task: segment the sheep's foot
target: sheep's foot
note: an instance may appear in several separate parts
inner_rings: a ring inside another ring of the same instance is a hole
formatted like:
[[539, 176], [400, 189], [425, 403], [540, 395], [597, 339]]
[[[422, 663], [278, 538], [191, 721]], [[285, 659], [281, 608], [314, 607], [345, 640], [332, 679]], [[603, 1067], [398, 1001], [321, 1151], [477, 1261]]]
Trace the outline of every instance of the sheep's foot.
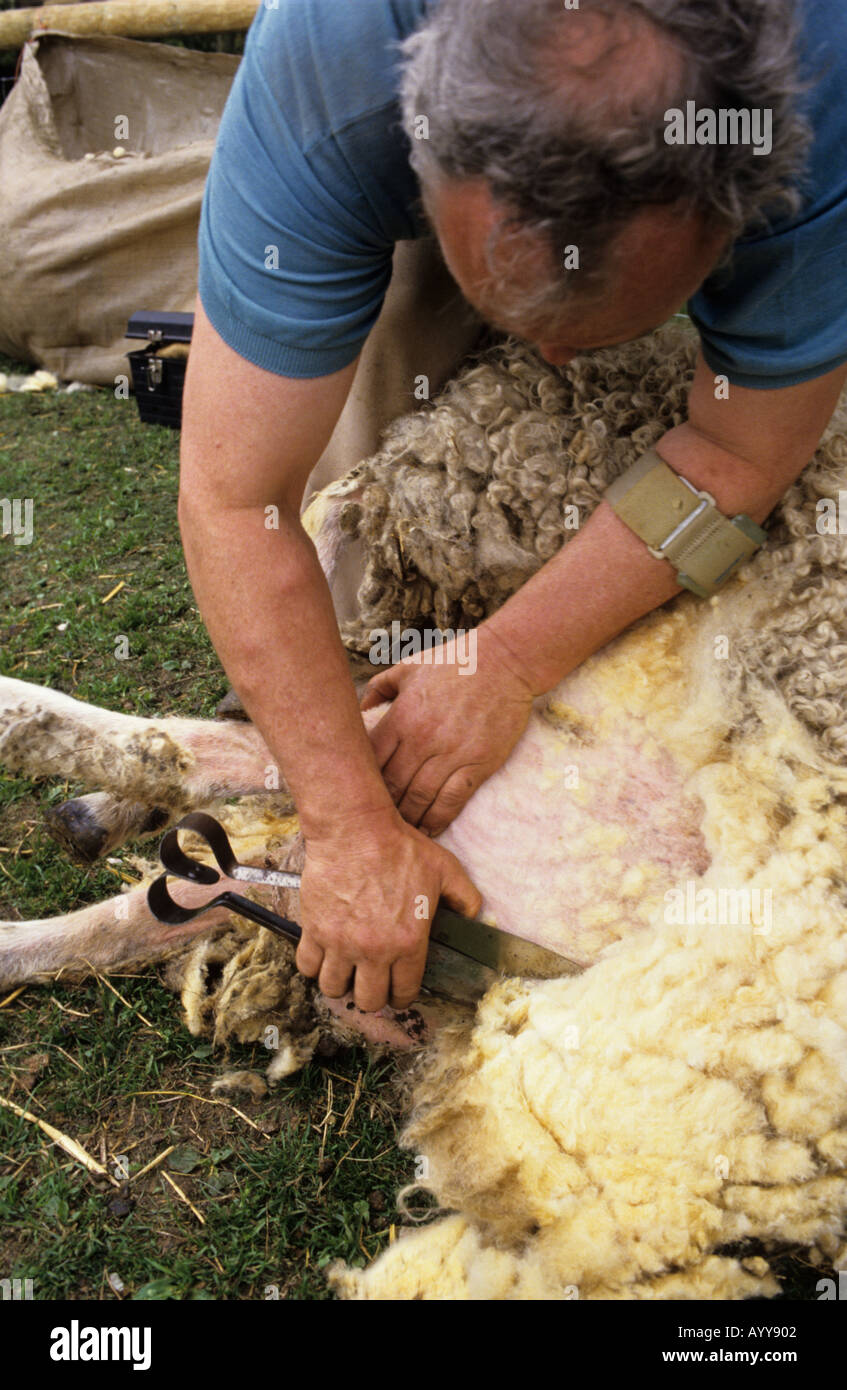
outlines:
[[230, 688], [218, 703], [215, 709], [215, 720], [226, 720], [249, 721], [250, 717], [243, 704], [239, 695], [234, 689]]
[[105, 792], [96, 792], [75, 798], [44, 812], [47, 831], [73, 859], [83, 863], [91, 863], [108, 854], [127, 840], [162, 831], [175, 819], [174, 810], [119, 798]]

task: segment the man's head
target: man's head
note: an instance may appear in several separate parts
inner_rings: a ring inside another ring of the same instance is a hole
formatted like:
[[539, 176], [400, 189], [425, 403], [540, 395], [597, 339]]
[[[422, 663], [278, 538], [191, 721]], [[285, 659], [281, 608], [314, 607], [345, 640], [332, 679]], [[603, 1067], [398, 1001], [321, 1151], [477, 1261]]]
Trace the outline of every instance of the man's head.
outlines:
[[[466, 296], [489, 321], [537, 344], [550, 361], [566, 361], [577, 352], [628, 340], [654, 327], [695, 291], [742, 231], [773, 212], [797, 205], [796, 181], [809, 142], [807, 124], [798, 114], [793, 0], [581, 0], [577, 9], [559, 0], [438, 0], [431, 20], [405, 44], [402, 98], [405, 122], [427, 212], [453, 274]], [[671, 144], [664, 113], [691, 101], [695, 108], [772, 111], [772, 148], [766, 157], [741, 144]]]
[[502, 234], [503, 214], [483, 181], [444, 183], [426, 199], [428, 215], [438, 236], [446, 262], [464, 296], [490, 324], [536, 345], [544, 359], [561, 366], [582, 352], [632, 340], [660, 325], [693, 294], [719, 259], [728, 241], [725, 228], [709, 228], [701, 217], [676, 207], [648, 207], [637, 212], [616, 234], [608, 259], [608, 275], [591, 292], [544, 295], [549, 286], [560, 287], [548, 241], [530, 230]]

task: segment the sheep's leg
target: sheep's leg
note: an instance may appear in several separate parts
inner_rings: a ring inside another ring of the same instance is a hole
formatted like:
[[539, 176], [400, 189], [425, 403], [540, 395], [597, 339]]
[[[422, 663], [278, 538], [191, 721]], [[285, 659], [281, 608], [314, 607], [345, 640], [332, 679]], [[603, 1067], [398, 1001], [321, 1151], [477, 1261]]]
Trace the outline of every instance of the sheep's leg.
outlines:
[[116, 797], [173, 814], [229, 796], [259, 793], [282, 786], [281, 776], [262, 737], [253, 724], [177, 718], [148, 719], [106, 711], [50, 689], [3, 677], [0, 681], [0, 761], [11, 770], [38, 777], [55, 776], [71, 778], [93, 788], [107, 786]]
[[[63, 974], [77, 979], [97, 971], [107, 972], [130, 965], [148, 965], [194, 938], [226, 924], [232, 917], [226, 908], [214, 908], [193, 921], [178, 927], [166, 927], [153, 917], [147, 905], [147, 884], [130, 892], [63, 916], [21, 923], [0, 922], [0, 990], [31, 982], [42, 982]], [[351, 994], [332, 1000], [316, 995], [316, 1007], [334, 1035], [343, 1043], [362, 1042], [408, 1051], [429, 1041], [438, 1027], [457, 1022], [468, 1013], [467, 1009], [431, 997], [400, 1013], [387, 1008], [376, 1014], [366, 1014], [356, 1007]], [[209, 888], [181, 881], [172, 887], [173, 894], [185, 907], [198, 906], [209, 899]], [[243, 886], [226, 878], [218, 889], [240, 890]], [[273, 906], [289, 913], [293, 908], [276, 900]]]
[[[75, 977], [84, 976], [95, 970], [109, 971], [132, 963], [146, 963], [159, 958], [196, 936], [226, 922], [231, 917], [226, 909], [216, 908], [194, 921], [178, 927], [164, 926], [153, 917], [147, 905], [147, 884], [127, 893], [62, 916], [25, 922], [0, 922], [0, 988], [47, 979], [66, 971]], [[178, 898], [184, 906], [197, 906], [209, 898], [209, 888], [187, 883], [179, 885]]]

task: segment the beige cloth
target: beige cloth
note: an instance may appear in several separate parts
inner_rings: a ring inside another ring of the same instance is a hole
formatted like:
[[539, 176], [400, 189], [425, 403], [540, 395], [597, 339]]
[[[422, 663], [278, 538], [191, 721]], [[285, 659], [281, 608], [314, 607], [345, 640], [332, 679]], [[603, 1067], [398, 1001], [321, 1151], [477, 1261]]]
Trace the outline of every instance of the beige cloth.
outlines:
[[[0, 112], [0, 239], [5, 269], [0, 281], [0, 352], [39, 364], [61, 377], [109, 386], [130, 368], [125, 353], [140, 345], [123, 337], [129, 314], [142, 309], [192, 310], [197, 280], [197, 226], [203, 189], [221, 114], [239, 59], [114, 38], [75, 38], [52, 33], [25, 46], [20, 79]], [[482, 326], [445, 267], [435, 237], [397, 244], [390, 286], [381, 313], [363, 349], [350, 395], [329, 443], [307, 484], [306, 497], [376, 451], [382, 430], [393, 419], [423, 404], [415, 382], [426, 376], [430, 400], [476, 342]], [[340, 617], [350, 615], [359, 577], [358, 557], [346, 553], [334, 588]], [[127, 117], [129, 135], [116, 134], [117, 115]]]
[[204, 185], [223, 108], [239, 58], [113, 38], [76, 39], [52, 33], [25, 46], [19, 79], [0, 111], [0, 239], [3, 267], [0, 277], [0, 352], [45, 367], [62, 378], [109, 386], [130, 369], [125, 353], [141, 345], [125, 338], [127, 319], [135, 310], [192, 310], [197, 284], [197, 228]]
[[[426, 376], [430, 400], [476, 344], [484, 323], [467, 303], [445, 265], [436, 238], [398, 242], [395, 251], [390, 286], [379, 317], [363, 349], [348, 400], [327, 447], [309, 478], [304, 497], [304, 507], [313, 493], [377, 451], [380, 435], [388, 423], [423, 404], [414, 387], [421, 376]], [[353, 617], [355, 596], [361, 577], [361, 559], [355, 545], [346, 549], [331, 586], [339, 620]]]

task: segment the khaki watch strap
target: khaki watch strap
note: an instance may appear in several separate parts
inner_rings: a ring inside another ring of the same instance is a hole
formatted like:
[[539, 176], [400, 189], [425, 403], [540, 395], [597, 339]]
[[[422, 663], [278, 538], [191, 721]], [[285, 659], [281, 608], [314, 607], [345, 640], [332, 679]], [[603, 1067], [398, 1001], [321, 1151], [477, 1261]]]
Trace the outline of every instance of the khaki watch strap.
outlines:
[[732, 519], [720, 512], [710, 494], [698, 491], [665, 463], [654, 450], [650, 450], [608, 488], [604, 496], [616, 513], [647, 545], [653, 554], [668, 561], [677, 569], [679, 583], [703, 597], [709, 596], [728, 579], [735, 569], [764, 543], [767, 534], [748, 517], [742, 514]]

